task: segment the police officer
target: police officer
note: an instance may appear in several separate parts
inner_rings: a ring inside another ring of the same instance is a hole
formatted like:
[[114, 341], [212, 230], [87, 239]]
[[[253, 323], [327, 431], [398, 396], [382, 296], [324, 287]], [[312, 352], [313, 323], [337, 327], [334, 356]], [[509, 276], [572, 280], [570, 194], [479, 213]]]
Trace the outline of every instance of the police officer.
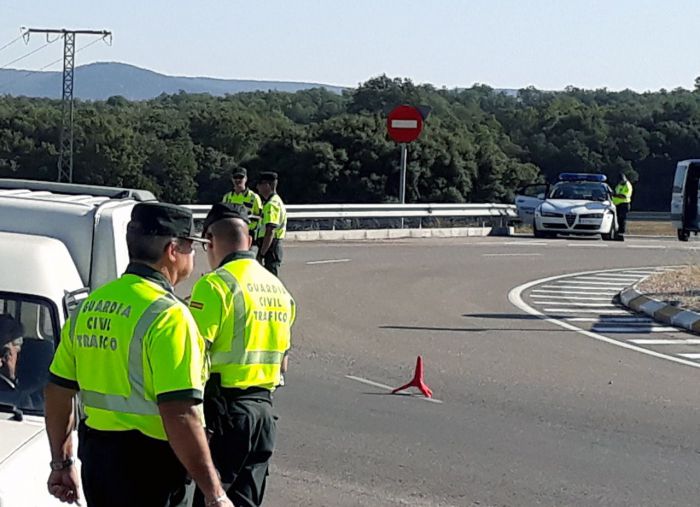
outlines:
[[257, 194], [247, 187], [247, 169], [240, 166], [233, 170], [231, 178], [234, 189], [223, 196], [222, 202], [227, 203], [240, 204], [246, 207], [250, 220], [250, 232], [253, 237], [256, 237], [257, 228], [262, 210], [262, 203], [260, 198]]
[[624, 235], [626, 232], [626, 225], [627, 215], [630, 209], [633, 188], [631, 183], [623, 172], [618, 173], [618, 180], [614, 190], [612, 201], [616, 208], [617, 221], [618, 225], [617, 238], [620, 241], [624, 241]]
[[[269, 461], [274, 449], [276, 430], [272, 409], [272, 392], [280, 383], [281, 373], [287, 369], [287, 352], [290, 346], [292, 325], [295, 318], [295, 307], [293, 299], [283, 284], [256, 261], [253, 253], [249, 251], [251, 241], [247, 232], [246, 209], [228, 204], [215, 204], [204, 221], [204, 237], [210, 240], [207, 249], [207, 259], [213, 271], [203, 276], [194, 286], [190, 302], [190, 308], [204, 338], [210, 343], [211, 376], [205, 392], [204, 409], [208, 430], [212, 431], [210, 443], [212, 456], [228, 495], [236, 506], [260, 506], [263, 500]], [[194, 503], [195, 507], [204, 505], [198, 491]]]
[[201, 406], [205, 371], [204, 343], [186, 306], [173, 295], [173, 286], [188, 277], [193, 269], [193, 241], [203, 241], [194, 237], [191, 211], [178, 206], [154, 202], [138, 204], [133, 208], [126, 239], [131, 263], [120, 278], [96, 290], [80, 304], [62, 330], [60, 342], [50, 368], [50, 382], [46, 389], [46, 425], [52, 457], [48, 488], [50, 493], [64, 502], [73, 503], [79, 500], [77, 471], [74, 466], [71, 435], [73, 426], [73, 397], [79, 393], [85, 418], [80, 422], [78, 455], [82, 462], [82, 482], [88, 505], [100, 507], [125, 506], [159, 507], [182, 505], [186, 494], [186, 475], [192, 477], [204, 492], [208, 506], [232, 506], [225, 494], [212, 462], [203, 426]]
[[263, 199], [262, 218], [257, 233], [258, 252], [257, 258], [272, 274], [277, 275], [283, 259], [282, 241], [286, 234], [287, 216], [284, 203], [277, 193], [278, 175], [274, 172], [262, 172], [258, 180], [257, 189]]

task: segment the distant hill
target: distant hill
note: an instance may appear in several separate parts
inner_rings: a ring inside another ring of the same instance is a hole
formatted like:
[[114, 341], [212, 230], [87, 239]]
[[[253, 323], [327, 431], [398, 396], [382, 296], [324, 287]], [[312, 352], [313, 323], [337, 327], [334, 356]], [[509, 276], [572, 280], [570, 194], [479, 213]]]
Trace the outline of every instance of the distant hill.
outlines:
[[[74, 97], [86, 100], [104, 100], [110, 97], [119, 95], [131, 100], [147, 100], [158, 96], [163, 93], [174, 94], [182, 91], [190, 93], [208, 93], [215, 96], [244, 92], [272, 90], [290, 92], [319, 87], [338, 93], [344, 91], [343, 87], [314, 83], [277, 81], [264, 81], [168, 76], [127, 64], [111, 62], [100, 62], [76, 67], [75, 72]], [[33, 72], [11, 69], [1, 69], [0, 74], [0, 95], [58, 98], [62, 96], [62, 72]]]

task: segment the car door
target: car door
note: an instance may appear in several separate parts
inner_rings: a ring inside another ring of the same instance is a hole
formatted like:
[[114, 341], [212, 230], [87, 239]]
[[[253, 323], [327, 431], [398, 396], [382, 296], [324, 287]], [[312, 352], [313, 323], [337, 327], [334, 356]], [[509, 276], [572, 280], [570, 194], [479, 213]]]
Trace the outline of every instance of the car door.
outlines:
[[519, 219], [525, 224], [532, 224], [534, 217], [534, 211], [536, 207], [544, 201], [549, 191], [549, 185], [541, 183], [528, 185], [519, 189], [515, 199], [515, 204]]

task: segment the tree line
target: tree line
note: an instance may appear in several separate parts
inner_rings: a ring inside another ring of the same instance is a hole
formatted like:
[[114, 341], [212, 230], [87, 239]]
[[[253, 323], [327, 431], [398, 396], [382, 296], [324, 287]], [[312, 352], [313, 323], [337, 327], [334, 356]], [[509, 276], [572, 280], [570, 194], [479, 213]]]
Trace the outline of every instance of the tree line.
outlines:
[[[426, 106], [432, 110], [419, 140], [408, 146], [407, 202], [512, 202], [518, 188], [530, 183], [555, 180], [558, 172], [600, 172], [613, 176], [623, 170], [635, 184], [634, 209], [667, 210], [676, 160], [700, 156], [700, 89], [647, 92], [568, 89], [557, 93], [526, 88], [513, 95], [480, 85], [465, 89], [439, 89], [429, 85], [417, 85], [408, 79], [378, 76], [341, 95], [318, 88], [293, 93], [258, 92], [216, 97], [204, 94], [163, 95], [152, 100], [132, 102], [118, 96], [102, 101], [77, 101], [75, 107], [74, 182], [151, 189], [162, 200], [184, 203], [217, 201], [229, 189], [229, 172], [239, 164], [247, 167], [253, 180], [258, 171], [273, 170], [280, 174], [280, 193], [288, 203], [372, 203], [397, 201], [399, 192], [399, 147], [386, 136], [386, 115], [393, 106], [403, 103]], [[0, 177], [55, 180], [61, 101], [4, 96], [0, 98]]]

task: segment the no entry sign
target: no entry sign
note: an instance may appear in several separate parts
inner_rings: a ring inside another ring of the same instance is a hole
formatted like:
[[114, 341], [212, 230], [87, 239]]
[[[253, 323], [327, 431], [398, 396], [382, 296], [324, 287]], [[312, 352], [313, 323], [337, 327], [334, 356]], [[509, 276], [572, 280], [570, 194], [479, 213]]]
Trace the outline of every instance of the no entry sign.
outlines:
[[389, 114], [387, 118], [387, 127], [389, 136], [395, 141], [399, 143], [408, 143], [416, 140], [419, 136], [421, 132], [423, 124], [423, 115], [417, 108], [406, 105], [400, 105], [393, 109]]

